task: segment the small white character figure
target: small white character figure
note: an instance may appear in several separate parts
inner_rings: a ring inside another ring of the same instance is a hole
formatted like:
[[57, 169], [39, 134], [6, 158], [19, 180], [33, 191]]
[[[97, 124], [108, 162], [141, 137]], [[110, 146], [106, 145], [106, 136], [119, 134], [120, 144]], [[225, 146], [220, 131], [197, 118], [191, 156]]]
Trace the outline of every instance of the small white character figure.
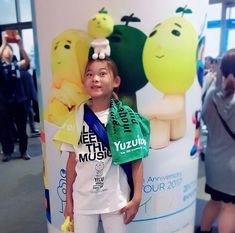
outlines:
[[104, 59], [106, 55], [107, 56], [110, 56], [111, 50], [110, 51], [109, 41], [105, 38], [112, 34], [113, 30], [114, 24], [113, 20], [106, 10], [103, 7], [96, 15], [89, 20], [88, 25], [88, 32], [91, 36], [95, 38], [91, 43], [91, 45], [94, 49], [94, 54], [93, 52], [92, 58], [95, 59], [99, 58], [100, 59]]

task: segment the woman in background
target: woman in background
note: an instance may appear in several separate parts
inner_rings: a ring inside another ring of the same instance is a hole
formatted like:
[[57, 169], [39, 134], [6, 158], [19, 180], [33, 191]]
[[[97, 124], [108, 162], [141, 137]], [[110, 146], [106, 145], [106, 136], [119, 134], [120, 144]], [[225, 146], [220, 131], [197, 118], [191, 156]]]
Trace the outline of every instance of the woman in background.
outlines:
[[200, 229], [198, 229], [198, 233], [207, 233], [211, 232], [212, 225], [217, 218], [218, 220], [218, 227], [219, 233], [233, 233], [235, 229], [235, 49], [231, 49], [225, 53], [222, 59], [220, 68], [222, 73], [218, 70], [216, 83], [212, 84], [207, 93], [202, 108], [202, 117], [208, 129], [208, 138], [205, 159], [206, 184], [205, 188], [205, 192], [209, 194], [211, 198], [206, 205], [203, 212]]

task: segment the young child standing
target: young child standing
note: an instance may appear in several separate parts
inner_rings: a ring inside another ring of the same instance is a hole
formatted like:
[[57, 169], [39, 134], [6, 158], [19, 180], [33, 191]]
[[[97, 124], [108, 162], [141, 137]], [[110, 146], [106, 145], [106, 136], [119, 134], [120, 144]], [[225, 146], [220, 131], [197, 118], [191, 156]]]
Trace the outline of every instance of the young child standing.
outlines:
[[[76, 120], [71, 120], [64, 128], [72, 130], [66, 135], [76, 135], [77, 131], [81, 131], [79, 135], [73, 137], [73, 142], [70, 144], [65, 136], [60, 150], [69, 152], [69, 155], [66, 167], [66, 205], [64, 213], [65, 217], [69, 216], [73, 220], [75, 233], [97, 233], [99, 219], [101, 219], [105, 233], [127, 233], [127, 228], [126, 224], [130, 223], [137, 213], [142, 194], [143, 170], [142, 158], [131, 161], [134, 190], [131, 200], [129, 200], [130, 194], [130, 187], [129, 187], [126, 174], [120, 165], [114, 165], [111, 151], [93, 131], [83, 119], [84, 113], [84, 106], [80, 106], [76, 113]], [[118, 124], [115, 120], [115, 113], [110, 117], [110, 109], [114, 89], [119, 87], [121, 81], [117, 71], [116, 65], [108, 58], [101, 60], [90, 60], [86, 67], [83, 81], [84, 87], [91, 98], [85, 105], [93, 111], [103, 125], [106, 126], [112, 117], [113, 125]], [[128, 142], [130, 147], [135, 146], [138, 142], [148, 148], [148, 140], [139, 138]], [[124, 150], [127, 145], [119, 142], [115, 144], [118, 150]], [[58, 132], [54, 139], [58, 140], [60, 132]], [[129, 121], [127, 117], [123, 120], [123, 122]], [[124, 127], [129, 130], [127, 123]], [[136, 123], [135, 118], [130, 121]], [[118, 111], [124, 110], [121, 107]], [[128, 114], [122, 112], [122, 115]]]

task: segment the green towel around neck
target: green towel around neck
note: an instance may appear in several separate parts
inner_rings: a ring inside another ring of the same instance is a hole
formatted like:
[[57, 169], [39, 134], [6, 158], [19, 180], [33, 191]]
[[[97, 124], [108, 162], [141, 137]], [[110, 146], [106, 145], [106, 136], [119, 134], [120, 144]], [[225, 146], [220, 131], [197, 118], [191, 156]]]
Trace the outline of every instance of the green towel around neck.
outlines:
[[130, 107], [122, 104], [122, 102], [111, 98], [110, 113], [109, 120], [106, 127], [107, 132], [112, 156], [113, 164], [117, 165], [146, 157], [149, 151], [150, 135], [150, 125], [149, 120], [131, 109]]

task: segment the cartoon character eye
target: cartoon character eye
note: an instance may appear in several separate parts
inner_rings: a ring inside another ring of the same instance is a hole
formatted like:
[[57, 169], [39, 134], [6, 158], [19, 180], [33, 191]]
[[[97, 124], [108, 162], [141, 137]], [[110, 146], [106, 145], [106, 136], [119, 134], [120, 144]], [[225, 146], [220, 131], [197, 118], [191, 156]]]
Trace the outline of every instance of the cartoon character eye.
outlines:
[[96, 19], [96, 17], [95, 17], [91, 20], [95, 21]]
[[171, 31], [171, 33], [175, 36], [179, 37], [181, 35], [180, 31], [174, 29], [174, 30]]
[[113, 32], [109, 38], [109, 41], [112, 42], [116, 43], [114, 42], [120, 42], [122, 38], [123, 35], [122, 32], [121, 32], [117, 30], [115, 30], [114, 33]]
[[70, 45], [66, 45], [68, 44], [64, 45], [65, 50], [66, 49], [70, 49]]
[[57, 41], [54, 46], [54, 50], [56, 50], [57, 49], [59, 45], [59, 41]]
[[153, 36], [157, 33], [157, 30], [154, 30], [154, 31], [150, 33], [149, 38]]
[[116, 41], [116, 43], [121, 41], [121, 37], [114, 35], [112, 35], [109, 39], [109, 41], [115, 43]]
[[101, 19], [106, 20], [106, 18], [104, 17]]

